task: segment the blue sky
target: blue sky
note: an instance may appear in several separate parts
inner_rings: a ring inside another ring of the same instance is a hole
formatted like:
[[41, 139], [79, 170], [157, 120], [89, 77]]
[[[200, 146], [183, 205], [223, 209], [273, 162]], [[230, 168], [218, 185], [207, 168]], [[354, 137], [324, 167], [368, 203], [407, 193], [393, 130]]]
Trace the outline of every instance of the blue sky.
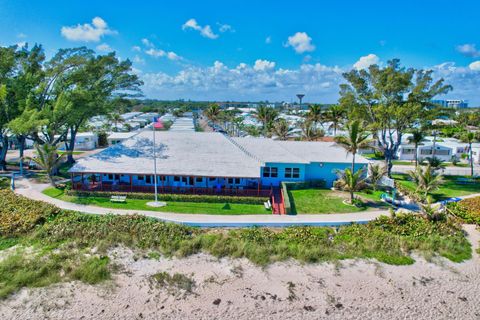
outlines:
[[352, 68], [363, 68], [372, 63], [384, 64], [390, 58], [399, 58], [407, 66], [433, 69], [438, 77], [443, 77], [456, 88], [448, 97], [469, 99], [472, 105], [480, 105], [478, 90], [480, 86], [480, 20], [476, 17], [480, 11], [480, 2], [460, 0], [389, 1], [158, 1], [52, 1], [0, 0], [0, 46], [26, 42], [43, 44], [47, 53], [51, 55], [59, 48], [85, 45], [101, 52], [116, 51], [120, 57], [133, 59], [135, 70], [145, 82], [144, 92], [147, 97], [165, 99], [226, 100], [264, 100], [291, 101], [297, 92], [306, 92], [306, 101], [331, 103], [337, 101], [338, 84], [342, 82], [341, 73]]

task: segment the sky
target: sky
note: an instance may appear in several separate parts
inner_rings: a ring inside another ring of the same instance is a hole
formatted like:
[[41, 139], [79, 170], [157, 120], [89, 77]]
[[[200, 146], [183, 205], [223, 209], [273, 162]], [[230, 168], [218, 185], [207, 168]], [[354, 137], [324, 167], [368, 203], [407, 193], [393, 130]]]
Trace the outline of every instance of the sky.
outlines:
[[52, 56], [59, 48], [86, 46], [101, 54], [114, 51], [123, 59], [131, 59], [135, 71], [144, 82], [143, 91], [146, 98], [169, 99], [259, 101], [294, 101], [296, 93], [305, 93], [305, 102], [334, 103], [338, 100], [339, 84], [345, 82], [341, 74], [353, 68], [362, 69], [374, 63], [383, 65], [392, 58], [399, 58], [404, 66], [433, 70], [436, 78], [442, 77], [455, 88], [452, 92], [439, 98], [468, 99], [471, 106], [480, 106], [480, 1], [468, 0], [448, 1], [444, 0], [360, 1], [306, 1], [302, 0], [288, 1], [252, 0], [234, 1], [130, 1], [0, 0], [0, 46], [42, 43], [48, 56]]

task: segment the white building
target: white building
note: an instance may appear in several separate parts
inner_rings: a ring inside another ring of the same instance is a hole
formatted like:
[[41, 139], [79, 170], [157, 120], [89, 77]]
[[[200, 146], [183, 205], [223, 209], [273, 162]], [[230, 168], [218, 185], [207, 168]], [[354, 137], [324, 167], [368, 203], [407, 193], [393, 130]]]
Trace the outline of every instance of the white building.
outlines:
[[112, 133], [107, 137], [108, 145], [111, 146], [122, 142], [136, 135], [139, 132], [116, 132]]
[[[74, 150], [84, 151], [93, 150], [97, 148], [98, 146], [98, 136], [96, 133], [92, 132], [82, 132], [76, 134], [75, 141]], [[61, 144], [59, 150], [66, 150], [66, 146], [65, 144]], [[68, 143], [70, 139], [70, 135], [69, 134], [66, 139]]]

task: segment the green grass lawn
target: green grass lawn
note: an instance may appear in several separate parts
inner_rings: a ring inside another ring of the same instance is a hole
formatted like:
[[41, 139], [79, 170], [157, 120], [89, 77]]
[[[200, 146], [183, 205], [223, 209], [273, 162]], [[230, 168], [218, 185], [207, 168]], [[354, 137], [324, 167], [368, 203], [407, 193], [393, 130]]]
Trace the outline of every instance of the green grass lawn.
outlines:
[[[292, 210], [293, 213], [302, 214], [328, 214], [339, 213], [360, 212], [369, 209], [369, 206], [358, 207], [349, 205], [342, 202], [350, 197], [348, 194], [343, 192], [335, 191], [328, 189], [311, 189], [291, 190], [290, 189], [289, 194], [291, 200]], [[376, 192], [371, 194], [356, 194], [368, 199], [375, 203], [376, 206], [383, 206], [383, 203], [379, 202], [381, 193]]]
[[230, 203], [224, 203], [180, 202], [167, 201], [167, 206], [158, 208], [151, 207], [147, 206], [147, 202], [153, 201], [153, 195], [151, 200], [131, 199], [127, 199], [126, 203], [112, 203], [109, 198], [101, 197], [78, 197], [65, 195], [63, 190], [51, 187], [44, 190], [43, 193], [51, 197], [74, 203], [97, 206], [106, 208], [136, 210], [143, 210], [165, 212], [201, 214], [226, 215], [266, 214], [271, 214], [271, 211], [265, 209], [263, 205], [242, 204]]
[[[84, 153], [86, 151], [73, 151], [72, 154], [75, 155], [80, 155]], [[69, 153], [66, 151], [59, 151], [61, 150], [57, 151], [57, 153], [60, 155]]]
[[[462, 177], [456, 176], [444, 176], [444, 184], [437, 190], [431, 193], [431, 195], [435, 201], [439, 201], [454, 197], [464, 196], [477, 193], [480, 193], [480, 183], [472, 184], [458, 184], [457, 179]], [[395, 174], [391, 176], [404, 186], [410, 190], [414, 191], [416, 188], [413, 182], [408, 179], [408, 175]]]

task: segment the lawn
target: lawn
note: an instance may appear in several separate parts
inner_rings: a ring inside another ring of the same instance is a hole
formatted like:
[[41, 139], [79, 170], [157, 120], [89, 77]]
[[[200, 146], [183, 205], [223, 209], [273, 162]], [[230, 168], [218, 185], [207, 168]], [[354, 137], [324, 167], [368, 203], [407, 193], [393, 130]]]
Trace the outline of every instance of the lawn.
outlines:
[[[289, 190], [289, 195], [291, 200], [292, 210], [293, 213], [302, 214], [327, 214], [340, 213], [359, 212], [367, 210], [370, 207], [366, 206], [358, 207], [349, 205], [342, 202], [350, 197], [348, 194], [343, 192], [335, 191], [328, 189], [313, 189]], [[383, 203], [379, 202], [380, 198], [378, 192], [371, 194], [357, 194], [375, 202], [375, 205], [383, 206]]]
[[147, 206], [147, 203], [153, 200], [127, 199], [126, 203], [112, 203], [109, 198], [101, 197], [80, 197], [65, 195], [64, 190], [51, 187], [44, 190], [43, 193], [51, 197], [74, 203], [97, 206], [107, 208], [133, 210], [141, 210], [165, 212], [200, 214], [225, 215], [269, 214], [272, 212], [267, 210], [263, 205], [242, 204], [232, 203], [216, 203], [194, 202], [180, 202], [168, 201], [167, 206], [156, 208]]
[[[431, 195], [435, 201], [439, 201], [454, 197], [464, 196], [477, 193], [480, 193], [480, 183], [470, 184], [458, 184], [457, 179], [465, 177], [455, 176], [444, 176], [444, 184], [437, 190], [431, 193]], [[397, 181], [410, 190], [414, 191], [416, 188], [413, 182], [409, 180], [408, 175], [395, 174], [391, 176]]]
[[[86, 151], [74, 151], [73, 150], [72, 155], [80, 155], [84, 153]], [[66, 154], [65, 155], [69, 153], [66, 151], [58, 151], [56, 152], [60, 155]]]

